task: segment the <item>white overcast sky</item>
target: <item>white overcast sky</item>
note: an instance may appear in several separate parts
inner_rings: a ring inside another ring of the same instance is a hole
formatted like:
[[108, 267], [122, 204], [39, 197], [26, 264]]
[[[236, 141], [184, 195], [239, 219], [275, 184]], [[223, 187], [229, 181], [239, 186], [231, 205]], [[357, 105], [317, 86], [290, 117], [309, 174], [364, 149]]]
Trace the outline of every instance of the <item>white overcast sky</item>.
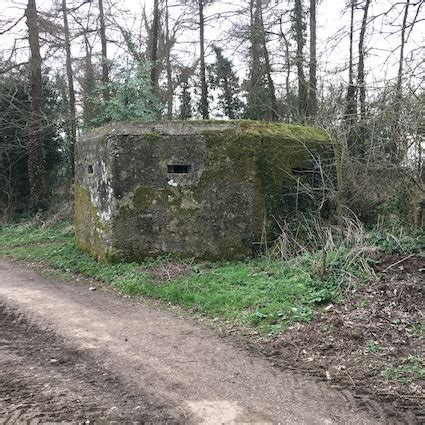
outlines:
[[[320, 0], [318, 7], [318, 40], [319, 66], [324, 81], [330, 82], [334, 79], [345, 79], [344, 67], [347, 63], [348, 53], [348, 38], [340, 36], [348, 31], [349, 23], [349, 14], [344, 12], [347, 0]], [[368, 80], [377, 83], [382, 83], [386, 79], [394, 77], [397, 69], [397, 51], [387, 60], [388, 54], [399, 46], [399, 34], [388, 35], [398, 29], [391, 26], [391, 21], [395, 19], [398, 25], [401, 21], [401, 13], [403, 9], [403, 2], [395, 0], [373, 0], [369, 16], [375, 16], [385, 11], [393, 4], [401, 3], [392, 13], [385, 18], [377, 19], [370, 24], [367, 37], [368, 56], [367, 61]], [[206, 30], [207, 42], [219, 40], [227, 55], [231, 57], [239, 68], [242, 76], [247, 53], [245, 48], [229, 38], [229, 31], [233, 23], [238, 21], [239, 17], [233, 17], [226, 21], [215, 19], [210, 22]], [[180, 39], [183, 43], [176, 51], [181, 51], [179, 59], [190, 63], [197, 54], [197, 30], [193, 28], [182, 35]], [[26, 4], [25, 0], [0, 0], [0, 14], [3, 26], [6, 18], [19, 18], [23, 14]], [[138, 19], [143, 3], [148, 11], [152, 9], [153, 0], [138, 1], [134, 0], [114, 0], [118, 11], [130, 10]], [[245, 1], [231, 0], [216, 0], [215, 4], [206, 8], [206, 17], [219, 12], [226, 12], [237, 9]], [[24, 46], [27, 41], [21, 39], [25, 31], [25, 24], [24, 19], [15, 29], [6, 35], [0, 36], [1, 45], [4, 49], [13, 44], [14, 39], [19, 39], [17, 45]], [[415, 29], [410, 36], [406, 58], [412, 50], [425, 45], [425, 20], [416, 25]], [[275, 78], [277, 82], [282, 81], [281, 65], [283, 56], [278, 54], [271, 54], [274, 66]], [[38, 0], [37, 5], [41, 11], [50, 9], [54, 0]], [[76, 57], [83, 55], [80, 45], [75, 44], [72, 51]], [[112, 57], [118, 55], [117, 48], [110, 44], [109, 51]], [[277, 1], [281, 7], [288, 7], [288, 0]], [[361, 19], [362, 12], [358, 11], [356, 17], [358, 23]], [[335, 74], [327, 72], [338, 68], [341, 72]], [[63, 66], [60, 60], [54, 62], [54, 66]], [[279, 47], [275, 44], [271, 43], [271, 49]], [[416, 72], [424, 73], [423, 67]], [[69, 4], [73, 4], [73, 0], [68, 0]], [[283, 48], [278, 49], [283, 55]], [[211, 54], [209, 60], [214, 60]], [[421, 14], [425, 13], [424, 6]], [[169, 0], [170, 4], [176, 0]], [[129, 19], [126, 24], [131, 24]], [[308, 52], [308, 44], [305, 51]], [[275, 4], [275, 0], [270, 3]]]

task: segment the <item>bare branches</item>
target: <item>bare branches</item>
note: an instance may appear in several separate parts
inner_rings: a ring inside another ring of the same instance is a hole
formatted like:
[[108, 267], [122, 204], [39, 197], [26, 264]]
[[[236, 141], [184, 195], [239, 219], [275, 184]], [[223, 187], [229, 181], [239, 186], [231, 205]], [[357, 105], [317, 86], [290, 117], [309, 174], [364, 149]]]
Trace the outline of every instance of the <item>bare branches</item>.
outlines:
[[23, 15], [19, 18], [8, 27], [5, 29], [0, 31], [0, 36], [5, 34], [10, 31], [14, 28], [24, 19], [25, 15]]

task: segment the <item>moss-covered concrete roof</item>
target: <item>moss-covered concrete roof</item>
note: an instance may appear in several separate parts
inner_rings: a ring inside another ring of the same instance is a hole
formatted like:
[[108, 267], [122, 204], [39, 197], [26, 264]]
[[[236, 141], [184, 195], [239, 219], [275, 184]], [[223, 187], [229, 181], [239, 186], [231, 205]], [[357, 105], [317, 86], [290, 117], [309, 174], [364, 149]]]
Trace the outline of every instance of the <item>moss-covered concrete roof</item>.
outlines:
[[232, 132], [243, 135], [244, 134], [253, 136], [257, 135], [270, 138], [290, 140], [305, 142], [313, 142], [322, 143], [331, 142], [325, 131], [319, 128], [300, 125], [260, 121], [240, 120], [231, 121], [209, 120], [190, 120], [186, 121], [168, 121], [147, 123], [131, 122], [119, 122], [111, 123], [93, 130], [83, 138], [88, 139], [117, 135], [136, 135], [153, 134], [166, 135], [186, 135], [207, 134], [217, 132]]

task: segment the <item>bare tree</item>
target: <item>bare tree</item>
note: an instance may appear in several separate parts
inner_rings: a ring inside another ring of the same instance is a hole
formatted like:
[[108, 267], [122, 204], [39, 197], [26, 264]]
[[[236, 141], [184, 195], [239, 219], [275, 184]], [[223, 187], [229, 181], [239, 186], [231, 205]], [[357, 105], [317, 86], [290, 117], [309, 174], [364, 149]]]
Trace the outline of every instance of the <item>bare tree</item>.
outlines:
[[103, 4], [103, 0], [99, 0], [98, 4], [99, 8], [100, 30], [101, 45], [102, 59], [102, 73], [103, 95], [104, 101], [108, 100], [109, 96], [108, 84], [109, 82], [109, 67], [107, 57], [107, 44], [106, 31], [104, 11]]
[[392, 144], [394, 144], [392, 149], [393, 153], [403, 152], [407, 153], [406, 147], [399, 146], [400, 142], [400, 115], [402, 99], [403, 95], [402, 84], [404, 61], [404, 53], [406, 41], [407, 21], [409, 10], [410, 0], [406, 0], [406, 3], [404, 7], [403, 20], [401, 30], [401, 37], [400, 52], [398, 68], [397, 79], [395, 91], [394, 110], [394, 119], [392, 131]]
[[64, 31], [64, 41], [66, 56], [66, 69], [68, 84], [69, 108], [69, 151], [71, 174], [73, 176], [74, 162], [74, 148], [77, 134], [76, 111], [76, 104], [73, 73], [72, 66], [70, 35], [68, 20], [68, 12], [66, 0], [62, 0], [62, 8]]
[[294, 21], [295, 39], [297, 47], [296, 54], [296, 61], [298, 81], [298, 115], [303, 122], [307, 113], [308, 89], [304, 71], [304, 55], [303, 50], [305, 42], [304, 31], [304, 22], [303, 20], [304, 12], [302, 0], [294, 0]]
[[201, 93], [200, 108], [201, 114], [203, 119], [208, 119], [209, 117], [208, 88], [206, 78], [205, 50], [205, 34], [204, 36], [205, 29], [204, 6], [204, 0], [198, 0], [199, 25], [199, 29], [200, 57], [200, 64], [201, 86]]
[[308, 104], [307, 114], [309, 118], [314, 118], [317, 114], [317, 68], [316, 45], [316, 4], [317, 0], [310, 0], [310, 52], [309, 75]]
[[262, 47], [264, 58], [264, 70], [266, 75], [271, 107], [270, 118], [273, 121], [277, 121], [279, 117], [277, 110], [277, 103], [274, 83], [272, 77], [272, 70], [268, 52], [266, 36], [263, 18], [262, 0], [257, 0], [256, 11], [257, 9], [258, 19], [259, 33], [261, 40]]
[[151, 66], [151, 71], [150, 75], [152, 88], [157, 93], [158, 79], [158, 66], [157, 62], [158, 58], [158, 42], [160, 26], [160, 21], [159, 0], [154, 0], [153, 20], [152, 27], [152, 33], [151, 52], [150, 56]]
[[29, 39], [30, 50], [31, 54], [30, 63], [31, 99], [31, 109], [29, 121], [29, 129], [27, 150], [28, 154], [28, 166], [30, 193], [30, 203], [33, 208], [43, 207], [47, 201], [47, 196], [45, 172], [43, 146], [44, 100], [43, 94], [41, 66], [42, 62], [40, 51], [38, 20], [38, 15], [35, 0], [29, 0], [25, 13]]
[[95, 93], [96, 83], [96, 79], [92, 59], [92, 47], [89, 41], [87, 36], [84, 37], [85, 51], [84, 66], [82, 87], [83, 91], [83, 119], [86, 126], [90, 125], [92, 121], [96, 115], [96, 109], [93, 100]]
[[348, 70], [349, 74], [348, 79], [348, 85], [346, 99], [346, 105], [344, 115], [344, 119], [348, 126], [352, 127], [354, 121], [356, 116], [357, 111], [356, 90], [356, 86], [354, 80], [354, 38], [354, 22], [355, 0], [350, 0], [350, 21], [349, 44], [349, 59]]
[[170, 24], [169, 7], [168, 0], [165, 0], [165, 58], [166, 64], [167, 86], [167, 119], [171, 120], [173, 116], [173, 102], [174, 90], [172, 76], [171, 51], [172, 43], [170, 32]]
[[97, 78], [93, 61], [93, 47], [97, 39], [91, 39], [91, 35], [97, 35], [98, 29], [96, 23], [97, 17], [93, 11], [93, 3], [90, 2], [87, 9], [82, 13], [76, 13], [79, 9], [78, 7], [69, 9], [68, 13], [72, 18], [74, 23], [78, 26], [78, 30], [74, 36], [74, 40], [81, 36], [84, 54], [82, 61], [75, 62], [80, 65], [74, 75], [78, 83], [77, 87], [80, 86], [82, 90], [81, 92], [83, 109], [82, 114], [83, 122], [85, 126], [93, 125], [93, 121], [98, 112], [95, 99], [96, 95], [96, 86]]
[[365, 36], [367, 27], [368, 19], [368, 13], [371, 0], [365, 0], [363, 7], [363, 16], [361, 26], [359, 39], [358, 50], [359, 59], [358, 63], [357, 84], [359, 92], [360, 110], [360, 118], [363, 122], [366, 117], [366, 93], [365, 70], [365, 56], [366, 52], [365, 45]]

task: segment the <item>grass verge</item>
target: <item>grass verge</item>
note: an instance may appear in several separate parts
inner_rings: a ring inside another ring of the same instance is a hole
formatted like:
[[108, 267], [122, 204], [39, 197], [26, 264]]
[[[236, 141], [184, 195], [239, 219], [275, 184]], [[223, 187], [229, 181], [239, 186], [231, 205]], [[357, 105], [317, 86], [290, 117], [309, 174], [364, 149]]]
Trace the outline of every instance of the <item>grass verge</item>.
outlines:
[[[191, 308], [210, 317], [226, 320], [239, 325], [255, 327], [264, 333], [278, 333], [295, 321], [310, 321], [317, 307], [337, 300], [342, 296], [349, 280], [366, 278], [368, 274], [364, 261], [360, 261], [360, 255], [344, 248], [327, 253], [325, 263], [322, 254], [305, 254], [292, 263], [267, 258], [253, 259], [242, 262], [226, 262], [212, 263], [188, 261], [179, 261], [173, 258], [148, 259], [142, 264], [135, 263], [101, 264], [76, 247], [72, 225], [68, 222], [62, 222], [46, 229], [29, 223], [0, 227], [0, 255], [42, 264], [70, 273], [78, 274], [105, 282], [125, 294], [149, 297], [187, 308]], [[172, 271], [181, 268], [185, 273], [168, 273], [167, 269]]]

